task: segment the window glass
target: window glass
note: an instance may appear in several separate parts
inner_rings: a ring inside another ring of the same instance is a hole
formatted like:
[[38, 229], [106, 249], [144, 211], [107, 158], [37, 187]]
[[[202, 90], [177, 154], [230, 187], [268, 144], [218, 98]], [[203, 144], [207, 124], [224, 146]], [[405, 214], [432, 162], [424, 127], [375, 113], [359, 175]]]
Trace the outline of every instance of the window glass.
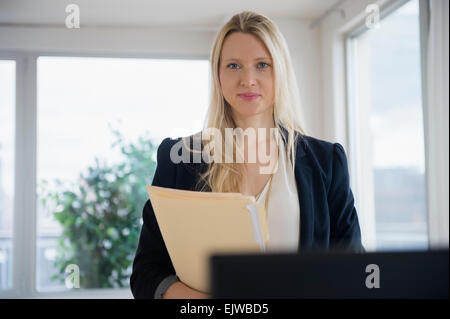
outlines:
[[145, 186], [151, 184], [156, 163], [156, 149], [162, 139], [169, 136], [176, 137], [195, 133], [202, 129], [202, 121], [206, 113], [208, 100], [209, 64], [208, 60], [170, 60], [52, 57], [39, 57], [37, 64], [38, 92], [38, 131], [37, 154], [38, 195], [37, 286], [39, 290], [57, 290], [66, 289], [66, 270], [73, 273], [69, 265], [75, 265], [79, 270], [80, 288], [112, 288], [127, 287], [140, 231], [142, 210], [148, 197]]

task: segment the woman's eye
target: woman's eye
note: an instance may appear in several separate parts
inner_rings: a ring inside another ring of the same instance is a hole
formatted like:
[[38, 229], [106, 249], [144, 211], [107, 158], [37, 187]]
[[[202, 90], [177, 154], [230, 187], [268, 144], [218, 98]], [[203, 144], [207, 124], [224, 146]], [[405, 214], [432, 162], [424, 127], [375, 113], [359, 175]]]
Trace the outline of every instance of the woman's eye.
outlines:
[[[260, 62], [258, 65], [258, 66], [263, 65], [263, 67], [258, 67], [262, 69], [263, 69], [268, 67], [269, 65], [269, 64], [264, 62]], [[231, 63], [227, 65], [227, 67], [233, 69], [237, 69], [235, 68], [230, 66], [237, 66], [237, 64], [235, 63]]]

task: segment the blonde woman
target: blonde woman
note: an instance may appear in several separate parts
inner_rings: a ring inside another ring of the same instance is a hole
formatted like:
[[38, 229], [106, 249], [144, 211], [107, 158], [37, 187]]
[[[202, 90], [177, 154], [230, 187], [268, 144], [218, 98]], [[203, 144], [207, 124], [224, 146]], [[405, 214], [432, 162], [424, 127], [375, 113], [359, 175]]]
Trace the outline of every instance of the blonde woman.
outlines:
[[[349, 180], [346, 156], [343, 147], [339, 144], [320, 140], [306, 135], [301, 126], [298, 111], [300, 107], [297, 84], [287, 44], [276, 25], [265, 16], [253, 12], [245, 11], [233, 16], [221, 29], [217, 35], [210, 55], [212, 80], [211, 99], [204, 129], [215, 128], [220, 134], [214, 134], [213, 140], [231, 148], [234, 159], [240, 158], [244, 161], [226, 161], [224, 156], [214, 152], [216, 161], [205, 161], [203, 157], [200, 163], [181, 161], [174, 161], [174, 154], [178, 154], [179, 145], [183, 144], [192, 154], [205, 149], [205, 141], [196, 151], [195, 142], [197, 134], [186, 139], [164, 139], [157, 150], [157, 167], [152, 185], [186, 190], [224, 192], [239, 192], [243, 194], [254, 195], [257, 201], [265, 205], [268, 214], [269, 228], [268, 251], [291, 251], [326, 250], [337, 248], [348, 251], [363, 252], [359, 223]], [[143, 210], [143, 224], [130, 282], [134, 298], [209, 298], [205, 293], [192, 289], [178, 279], [160, 232], [151, 204], [148, 199]], [[250, 160], [252, 151], [258, 153], [259, 149], [270, 150], [269, 155], [262, 160], [259, 155], [255, 161]], [[238, 141], [249, 131], [255, 132], [254, 140], [248, 138], [247, 144]], [[230, 139], [225, 130], [231, 128], [239, 132]], [[268, 161], [271, 168], [268, 172], [262, 172]]]

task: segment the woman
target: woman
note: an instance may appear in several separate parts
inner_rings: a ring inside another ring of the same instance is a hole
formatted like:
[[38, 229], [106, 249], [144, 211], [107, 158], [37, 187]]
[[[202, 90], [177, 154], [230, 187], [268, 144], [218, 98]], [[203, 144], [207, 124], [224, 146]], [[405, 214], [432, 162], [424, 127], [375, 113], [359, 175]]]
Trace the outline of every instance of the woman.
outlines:
[[[238, 192], [252, 195], [267, 208], [269, 226], [268, 251], [301, 251], [339, 249], [355, 252], [363, 252], [359, 224], [350, 187], [346, 156], [342, 146], [307, 136], [300, 125], [298, 111], [300, 107], [297, 84], [287, 45], [282, 35], [274, 23], [266, 17], [249, 11], [245, 11], [232, 17], [222, 28], [217, 36], [211, 53], [212, 89], [206, 128], [215, 128], [222, 133], [219, 137], [225, 145], [232, 143], [235, 158], [240, 154], [245, 162], [218, 161], [195, 163], [175, 163], [170, 152], [182, 139], [164, 139], [157, 150], [157, 167], [152, 185], [187, 190], [223, 192]], [[143, 224], [130, 282], [133, 295], [137, 298], [205, 298], [209, 296], [187, 286], [178, 279], [160, 232], [151, 204], [148, 199], [143, 210]], [[278, 149], [269, 155], [269, 163], [276, 162], [275, 168], [262, 175], [261, 170], [265, 165], [259, 157], [255, 162], [249, 161], [249, 153], [265, 146], [269, 150], [274, 144]], [[257, 137], [256, 142], [249, 141], [246, 147], [235, 138], [225, 139], [225, 128], [255, 129]], [[192, 144], [186, 146], [192, 151], [196, 151]]]

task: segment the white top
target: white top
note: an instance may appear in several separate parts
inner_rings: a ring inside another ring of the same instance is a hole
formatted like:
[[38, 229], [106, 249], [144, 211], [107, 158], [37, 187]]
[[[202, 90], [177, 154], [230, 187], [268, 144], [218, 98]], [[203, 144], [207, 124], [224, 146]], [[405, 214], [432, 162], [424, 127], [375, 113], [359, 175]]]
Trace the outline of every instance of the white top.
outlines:
[[[300, 208], [296, 182], [294, 172], [288, 158], [283, 139], [280, 136], [279, 140], [280, 150], [279, 165], [273, 177], [272, 186], [268, 202], [268, 227], [269, 237], [267, 247], [267, 252], [297, 252], [298, 250], [300, 227]], [[258, 197], [257, 202], [264, 205], [270, 182], [270, 178], [268, 182]]]

